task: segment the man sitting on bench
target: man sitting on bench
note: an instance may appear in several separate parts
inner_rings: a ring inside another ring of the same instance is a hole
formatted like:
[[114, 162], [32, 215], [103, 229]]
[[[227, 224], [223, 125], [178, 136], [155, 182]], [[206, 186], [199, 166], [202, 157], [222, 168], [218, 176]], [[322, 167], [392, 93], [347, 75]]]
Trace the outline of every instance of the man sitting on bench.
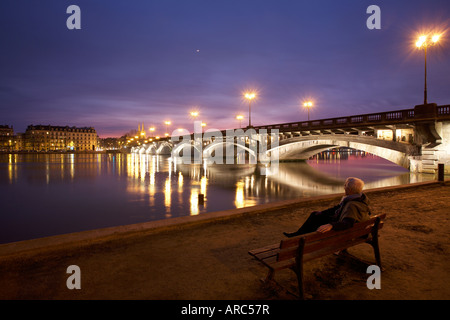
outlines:
[[344, 230], [352, 227], [355, 222], [360, 222], [368, 220], [370, 215], [369, 200], [362, 190], [364, 186], [364, 182], [357, 178], [350, 177], [346, 179], [344, 186], [345, 194], [338, 205], [323, 211], [315, 211], [311, 213], [309, 217], [305, 222], [296, 232], [290, 233], [283, 232], [283, 234], [288, 237], [292, 237], [316, 231], [323, 233], [332, 230]]

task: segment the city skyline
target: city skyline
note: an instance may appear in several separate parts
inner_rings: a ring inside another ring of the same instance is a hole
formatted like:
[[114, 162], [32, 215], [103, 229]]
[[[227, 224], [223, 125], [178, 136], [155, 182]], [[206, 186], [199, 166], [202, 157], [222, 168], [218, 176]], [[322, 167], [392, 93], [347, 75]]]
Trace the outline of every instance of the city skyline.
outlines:
[[[222, 129], [239, 127], [238, 114], [244, 115], [243, 126], [248, 120], [248, 104], [243, 95], [246, 90], [257, 90], [257, 98], [252, 104], [252, 125], [259, 125], [307, 120], [308, 115], [302, 103], [309, 99], [315, 103], [310, 112], [311, 120], [412, 108], [423, 102], [424, 56], [414, 44], [420, 34], [434, 32], [442, 34], [442, 42], [428, 52], [428, 102], [447, 105], [450, 100], [448, 77], [450, 66], [448, 39], [450, 8], [444, 1], [378, 1], [374, 3], [367, 1], [317, 1], [313, 3], [302, 1], [165, 1], [134, 2], [131, 6], [124, 1], [92, 2], [80, 0], [75, 3], [81, 10], [81, 30], [69, 30], [66, 26], [68, 3], [37, 3], [29, 1], [3, 1], [0, 5], [0, 33], [4, 43], [0, 55], [0, 94], [1, 124], [14, 126], [15, 132], [24, 132], [27, 125], [61, 125], [94, 127], [101, 138], [122, 135], [144, 123], [146, 127], [156, 127], [156, 134], [163, 134], [167, 128], [164, 121], [171, 121], [171, 130], [181, 127], [193, 132], [192, 109], [199, 111], [198, 120], [206, 122], [207, 128]], [[381, 29], [367, 29], [366, 22], [370, 15], [365, 10], [373, 3], [381, 8]]]

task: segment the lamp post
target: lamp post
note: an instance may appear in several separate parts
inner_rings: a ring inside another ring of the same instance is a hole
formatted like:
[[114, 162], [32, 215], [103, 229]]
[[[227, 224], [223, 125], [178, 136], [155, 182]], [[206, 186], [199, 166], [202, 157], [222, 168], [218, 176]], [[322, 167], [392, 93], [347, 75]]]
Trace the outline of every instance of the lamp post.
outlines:
[[150, 135], [151, 138], [153, 138], [153, 132], [155, 131], [155, 127], [150, 127], [149, 130], [151, 134]]
[[168, 127], [171, 123], [171, 121], [165, 121], [166, 129], [165, 137], [166, 135], [166, 137], [169, 136], [169, 131]]
[[238, 115], [237, 114], [236, 119], [239, 120], [239, 128], [243, 128], [242, 127], [241, 123], [244, 117], [242, 116], [244, 115]]
[[190, 114], [194, 119], [199, 115], [199, 112], [197, 111], [191, 111]]
[[[199, 116], [199, 112], [196, 110], [190, 112], [190, 116], [194, 119], [194, 131], [198, 129], [196, 127], [196, 123], [195, 119]], [[200, 123], [200, 132], [203, 132], [203, 127], [207, 126], [206, 125], [206, 123], [203, 123], [201, 120]]]
[[249, 123], [248, 127], [251, 127], [251, 104], [252, 100], [256, 97], [256, 94], [253, 92], [248, 92], [244, 94], [244, 96], [249, 102]]
[[418, 39], [416, 43], [416, 47], [424, 50], [425, 71], [424, 78], [424, 105], [428, 104], [427, 103], [427, 48], [434, 45], [439, 41], [440, 37], [440, 35], [436, 34], [431, 37], [430, 37], [426, 35], [421, 35]]
[[307, 102], [303, 102], [305, 103], [303, 104], [306, 109], [307, 107], [308, 115], [308, 121], [310, 121], [310, 109], [313, 105], [314, 104], [310, 101], [305, 101]]

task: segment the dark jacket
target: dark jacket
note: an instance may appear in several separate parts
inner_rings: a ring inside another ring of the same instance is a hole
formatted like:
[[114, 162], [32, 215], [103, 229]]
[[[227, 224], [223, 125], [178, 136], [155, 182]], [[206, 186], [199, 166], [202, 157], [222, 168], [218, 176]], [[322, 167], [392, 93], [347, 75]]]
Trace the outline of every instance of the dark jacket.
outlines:
[[353, 226], [355, 222], [360, 222], [368, 220], [370, 215], [369, 200], [367, 196], [363, 193], [349, 196], [343, 198], [340, 203], [336, 206], [328, 209], [322, 212], [330, 216], [331, 220], [330, 224], [333, 226], [333, 230], [342, 230], [347, 229]]

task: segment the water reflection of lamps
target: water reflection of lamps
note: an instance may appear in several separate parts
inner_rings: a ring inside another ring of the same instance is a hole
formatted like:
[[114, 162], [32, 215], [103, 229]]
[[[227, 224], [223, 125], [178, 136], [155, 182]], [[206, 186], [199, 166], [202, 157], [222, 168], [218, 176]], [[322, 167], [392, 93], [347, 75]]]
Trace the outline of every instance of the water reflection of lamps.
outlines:
[[205, 195], [206, 193], [207, 184], [207, 180], [206, 176], [203, 176], [200, 181], [201, 190], [201, 194]]
[[164, 193], [165, 201], [164, 201], [166, 212], [166, 217], [170, 217], [171, 215], [170, 210], [171, 212], [171, 181], [169, 177], [168, 177], [165, 182], [165, 186]]
[[245, 184], [243, 181], [239, 181], [236, 185], [236, 193], [235, 204], [236, 208], [241, 208], [245, 206], [244, 193], [244, 188]]
[[193, 215], [198, 215], [199, 213], [198, 193], [198, 189], [194, 188], [191, 189], [190, 204], [190, 214]]
[[179, 186], [178, 192], [180, 193], [182, 192], [183, 182], [183, 176], [181, 171], [179, 171], [178, 178], [178, 188]]

